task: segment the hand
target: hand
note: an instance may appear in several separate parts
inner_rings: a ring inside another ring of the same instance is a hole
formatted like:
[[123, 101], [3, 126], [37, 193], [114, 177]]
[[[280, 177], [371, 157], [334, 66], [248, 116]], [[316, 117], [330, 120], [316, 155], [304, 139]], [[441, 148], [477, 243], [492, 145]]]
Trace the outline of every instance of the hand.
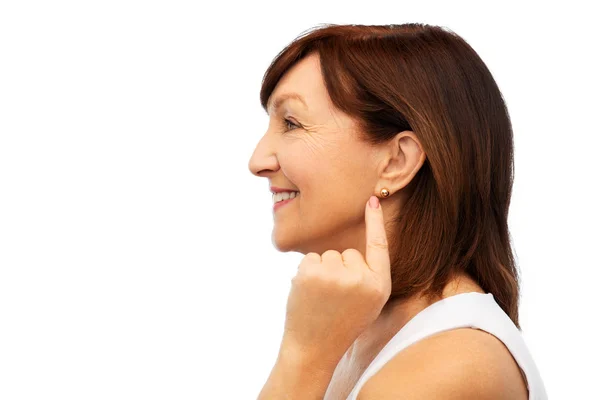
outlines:
[[299, 265], [297, 274], [292, 280], [292, 285], [288, 299], [285, 325], [282, 346], [292, 346], [293, 350], [315, 360], [327, 357], [337, 358], [336, 364], [354, 341], [379, 315], [391, 292], [390, 260], [387, 239], [381, 205], [372, 209], [367, 201], [365, 213], [366, 231], [366, 260], [357, 249], [348, 249], [341, 253], [330, 249], [321, 255], [314, 253], [307, 253]]

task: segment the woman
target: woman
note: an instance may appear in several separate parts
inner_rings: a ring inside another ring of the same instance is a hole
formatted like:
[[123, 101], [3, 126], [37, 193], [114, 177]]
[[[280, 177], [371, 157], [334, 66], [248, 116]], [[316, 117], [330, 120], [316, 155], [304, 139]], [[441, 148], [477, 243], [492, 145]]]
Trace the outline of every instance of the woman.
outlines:
[[521, 336], [518, 319], [519, 284], [507, 226], [513, 171], [513, 143], [510, 119], [498, 87], [482, 60], [464, 40], [447, 29], [421, 24], [383, 26], [325, 25], [297, 38], [278, 55], [265, 73], [260, 98], [271, 120], [248, 165], [254, 175], [268, 178], [274, 198], [273, 244], [281, 251], [297, 251], [305, 255], [292, 282], [280, 354], [259, 399], [546, 399], [546, 393], [538, 371]]

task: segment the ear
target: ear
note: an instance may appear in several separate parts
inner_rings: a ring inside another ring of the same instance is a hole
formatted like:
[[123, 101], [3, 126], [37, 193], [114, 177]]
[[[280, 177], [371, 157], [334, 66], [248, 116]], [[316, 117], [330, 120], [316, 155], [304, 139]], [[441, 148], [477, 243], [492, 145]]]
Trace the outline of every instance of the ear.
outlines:
[[407, 186], [422, 166], [426, 157], [419, 140], [413, 131], [404, 131], [397, 134], [393, 139], [386, 143], [382, 153], [384, 158], [382, 161], [383, 170], [380, 174], [377, 189], [387, 188], [392, 194]]

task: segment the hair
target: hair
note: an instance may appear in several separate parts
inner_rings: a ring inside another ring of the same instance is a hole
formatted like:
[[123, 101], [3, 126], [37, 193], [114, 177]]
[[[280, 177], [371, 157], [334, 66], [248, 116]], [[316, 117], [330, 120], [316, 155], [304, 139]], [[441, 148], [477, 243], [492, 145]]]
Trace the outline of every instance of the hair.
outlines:
[[319, 55], [323, 79], [332, 102], [337, 108], [357, 121], [362, 140], [374, 145], [387, 142], [403, 131], [412, 130], [420, 141], [427, 159], [405, 189], [410, 195], [395, 219], [394, 231], [389, 238], [392, 290], [388, 302], [420, 293], [431, 298], [440, 296], [445, 286], [455, 274], [466, 273], [487, 293], [492, 293], [496, 301], [518, 328], [519, 279], [511, 244], [507, 220], [512, 189], [514, 168], [512, 125], [502, 94], [484, 62], [467, 42], [448, 28], [419, 23], [407, 23], [399, 25], [345, 25], [327, 24], [310, 29], [299, 36], [278, 54], [265, 72], [260, 93], [261, 106], [266, 110], [268, 100], [280, 79], [291, 66], [313, 51]]

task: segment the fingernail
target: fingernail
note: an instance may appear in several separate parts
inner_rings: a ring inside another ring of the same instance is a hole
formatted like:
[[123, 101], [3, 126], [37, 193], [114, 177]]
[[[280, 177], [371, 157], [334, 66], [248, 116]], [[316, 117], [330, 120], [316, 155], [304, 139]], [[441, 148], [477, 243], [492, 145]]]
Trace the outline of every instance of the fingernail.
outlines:
[[369, 206], [372, 208], [378, 208], [379, 206], [379, 199], [375, 196], [372, 195], [369, 200]]

